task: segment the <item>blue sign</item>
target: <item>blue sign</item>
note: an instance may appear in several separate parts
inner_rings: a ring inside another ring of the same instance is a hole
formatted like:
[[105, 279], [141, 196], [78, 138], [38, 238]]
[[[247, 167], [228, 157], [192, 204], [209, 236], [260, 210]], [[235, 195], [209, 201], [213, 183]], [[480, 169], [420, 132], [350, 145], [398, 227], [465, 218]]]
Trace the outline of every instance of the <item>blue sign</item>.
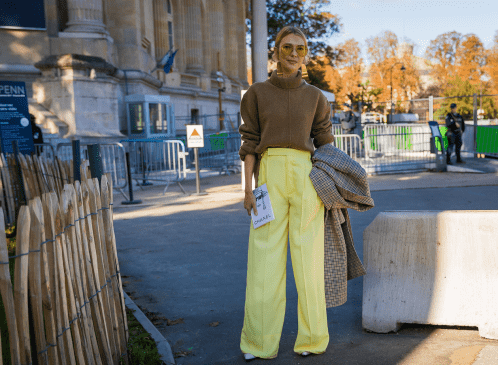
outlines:
[[0, 81], [0, 125], [1, 151], [4, 153], [13, 153], [12, 141], [17, 140], [20, 152], [24, 154], [30, 154], [34, 151], [34, 147], [30, 117], [28, 107], [28, 102], [26, 92], [26, 87], [24, 82]]

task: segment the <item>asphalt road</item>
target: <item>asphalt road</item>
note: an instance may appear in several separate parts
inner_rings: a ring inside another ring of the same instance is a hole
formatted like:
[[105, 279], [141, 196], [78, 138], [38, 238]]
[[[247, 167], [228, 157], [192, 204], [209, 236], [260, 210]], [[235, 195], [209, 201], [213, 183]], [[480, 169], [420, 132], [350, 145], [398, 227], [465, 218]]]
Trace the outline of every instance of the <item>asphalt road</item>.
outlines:
[[[216, 198], [191, 202], [181, 205], [139, 207], [115, 210], [115, 229], [120, 266], [126, 293], [152, 318], [157, 317], [154, 323], [170, 344], [174, 354], [186, 353], [175, 359], [177, 364], [245, 364], [240, 348], [240, 338], [244, 313], [249, 226], [250, 219], [243, 207], [241, 196], [234, 193], [218, 194]], [[292, 352], [297, 333], [297, 294], [289, 251], [287, 262], [287, 306], [278, 357], [272, 360], [255, 360], [250, 364], [384, 364], [450, 364], [458, 349], [471, 346], [475, 350], [487, 344], [498, 345], [498, 341], [480, 338], [476, 327], [459, 328], [421, 325], [404, 325], [398, 333], [378, 334], [363, 331], [361, 325], [361, 301], [363, 278], [357, 278], [348, 282], [348, 300], [344, 305], [327, 309], [330, 340], [326, 354], [304, 358]], [[365, 212], [349, 211], [356, 250], [362, 260], [364, 229], [372, 222], [378, 213], [387, 210], [498, 210], [498, 186], [478, 186], [480, 187], [411, 189], [404, 190], [372, 191], [375, 208]], [[179, 324], [167, 325], [165, 318], [172, 321], [182, 318]]]

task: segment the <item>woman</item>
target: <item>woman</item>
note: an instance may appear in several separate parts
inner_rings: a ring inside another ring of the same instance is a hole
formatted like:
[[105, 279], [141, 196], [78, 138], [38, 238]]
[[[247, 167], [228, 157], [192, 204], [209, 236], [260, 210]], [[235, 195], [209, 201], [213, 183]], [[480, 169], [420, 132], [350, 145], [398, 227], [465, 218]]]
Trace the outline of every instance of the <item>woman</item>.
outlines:
[[324, 286], [324, 206], [317, 194], [309, 177], [312, 166], [311, 157], [314, 152], [313, 144], [317, 148], [334, 140], [331, 130], [330, 105], [319, 89], [306, 83], [302, 78], [303, 63], [309, 62], [307, 42], [304, 34], [299, 28], [286, 26], [277, 34], [273, 58], [277, 63], [277, 68], [265, 82], [254, 83], [243, 96], [241, 103], [241, 113], [244, 123], [239, 129], [243, 142], [239, 152], [241, 160], [245, 161], [245, 193], [244, 206], [249, 215], [252, 208], [256, 214], [256, 202], [252, 190], [252, 177], [254, 173], [258, 185], [266, 184], [276, 219], [256, 229], [250, 227], [245, 313], [240, 345], [246, 361], [258, 358], [273, 358], [277, 356], [286, 307], [286, 265], [288, 236], [298, 296], [298, 333], [294, 348], [295, 352], [305, 356], [311, 353], [319, 354], [325, 352], [329, 341]]

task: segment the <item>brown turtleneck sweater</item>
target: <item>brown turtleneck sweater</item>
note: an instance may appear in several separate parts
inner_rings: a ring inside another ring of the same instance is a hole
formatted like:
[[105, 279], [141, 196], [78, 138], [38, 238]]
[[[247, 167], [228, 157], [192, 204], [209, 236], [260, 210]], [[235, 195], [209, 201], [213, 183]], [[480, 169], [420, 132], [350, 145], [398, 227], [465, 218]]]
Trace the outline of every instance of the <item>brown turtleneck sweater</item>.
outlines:
[[240, 158], [243, 162], [247, 154], [253, 154], [259, 157], [268, 147], [291, 148], [300, 150], [309, 151], [314, 154], [313, 144], [317, 148], [325, 144], [333, 142], [334, 138], [331, 133], [330, 106], [324, 94], [316, 87], [308, 84], [302, 78], [300, 69], [296, 77], [286, 78], [278, 77], [275, 69], [269, 79], [263, 82], [257, 82], [251, 85], [244, 95], [241, 101], [241, 114], [244, 123], [239, 128], [243, 143], [239, 151]]

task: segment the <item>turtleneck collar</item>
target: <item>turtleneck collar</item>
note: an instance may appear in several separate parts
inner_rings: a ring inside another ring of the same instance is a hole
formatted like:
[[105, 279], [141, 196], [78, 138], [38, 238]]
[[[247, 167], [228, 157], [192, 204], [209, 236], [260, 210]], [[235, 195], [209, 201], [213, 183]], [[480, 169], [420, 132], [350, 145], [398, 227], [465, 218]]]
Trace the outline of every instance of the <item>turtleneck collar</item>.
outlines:
[[277, 70], [273, 70], [273, 71], [269, 79], [269, 82], [275, 86], [280, 87], [278, 88], [289, 89], [297, 88], [306, 82], [302, 79], [302, 73], [300, 69], [299, 69], [297, 73], [296, 77], [290, 77], [286, 78], [280, 77], [277, 76]]

